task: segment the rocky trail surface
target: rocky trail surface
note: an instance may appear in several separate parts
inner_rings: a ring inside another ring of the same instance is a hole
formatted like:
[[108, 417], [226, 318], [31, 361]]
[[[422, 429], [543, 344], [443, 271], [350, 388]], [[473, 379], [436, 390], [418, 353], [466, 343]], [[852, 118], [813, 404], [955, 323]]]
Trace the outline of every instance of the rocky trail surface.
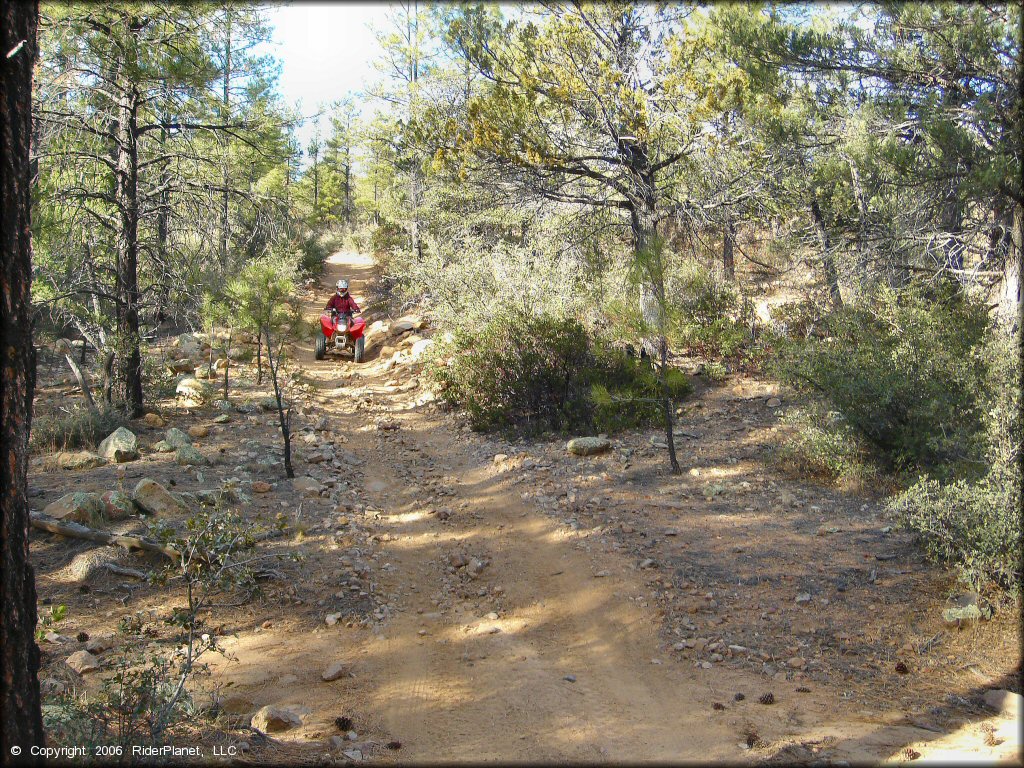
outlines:
[[[562, 442], [513, 443], [476, 434], [436, 404], [420, 364], [431, 334], [415, 317], [404, 322], [371, 315], [366, 363], [331, 357], [315, 362], [310, 339], [293, 349], [288, 396], [297, 406], [295, 481], [272, 476], [280, 454], [273, 448], [274, 420], [267, 414], [214, 428], [206, 452], [224, 455], [199, 480], [239, 475], [253, 488], [252, 512], [287, 514], [295, 538], [274, 544], [302, 554], [301, 562], [261, 602], [221, 613], [228, 657], [211, 662], [219, 706], [271, 734], [266, 759], [400, 762], [765, 762], [880, 763], [932, 758], [1019, 761], [1015, 698], [985, 703], [986, 690], [1004, 687], [1019, 658], [1013, 612], [965, 627], [945, 627], [937, 617], [950, 585], [881, 515], [876, 501], [791, 482], [764, 463], [764, 445], [776, 427], [780, 394], [773, 384], [744, 379], [701, 393], [679, 417], [684, 475], [671, 477], [656, 432], [614, 438], [609, 452], [573, 457]], [[313, 321], [338, 277], [348, 278], [361, 304], [374, 266], [366, 257], [343, 252], [332, 256], [320, 286], [309, 286], [304, 313]], [[58, 594], [68, 566], [41, 577], [41, 593]], [[58, 483], [36, 478], [43, 501], [58, 496]], [[109, 485], [116, 470], [102, 466], [89, 472]], [[162, 605], [139, 594], [135, 609]], [[256, 755], [262, 742], [250, 737], [245, 745]]]

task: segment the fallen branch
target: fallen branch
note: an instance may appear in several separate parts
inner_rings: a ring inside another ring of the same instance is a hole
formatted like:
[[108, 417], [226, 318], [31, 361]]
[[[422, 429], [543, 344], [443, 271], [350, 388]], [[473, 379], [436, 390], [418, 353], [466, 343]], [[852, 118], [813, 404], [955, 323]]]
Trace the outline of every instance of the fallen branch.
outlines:
[[90, 385], [86, 373], [82, 370], [73, 357], [73, 350], [67, 339], [59, 338], [55, 345], [64, 355], [67, 362], [74, 376], [85, 399], [87, 406], [91, 412], [96, 413], [98, 409], [94, 401], [90, 389]]
[[30, 524], [34, 528], [67, 537], [85, 540], [107, 545], [160, 553], [175, 561], [179, 560], [181, 556], [177, 550], [142, 536], [122, 535], [96, 529], [74, 522], [61, 521], [39, 512], [32, 512], [30, 516]]
[[105, 568], [115, 574], [135, 578], [141, 580], [145, 580], [148, 576], [143, 572], [138, 570], [125, 567], [112, 563], [106, 563]]

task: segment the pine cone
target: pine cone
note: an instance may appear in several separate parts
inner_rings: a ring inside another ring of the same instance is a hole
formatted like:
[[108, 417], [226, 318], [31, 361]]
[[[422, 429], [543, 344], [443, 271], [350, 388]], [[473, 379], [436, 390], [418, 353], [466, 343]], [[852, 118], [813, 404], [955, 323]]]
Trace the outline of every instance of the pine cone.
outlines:
[[801, 693], [809, 693], [812, 691], [808, 688], [803, 686], [795, 688], [796, 692]]
[[734, 695], [734, 700], [738, 702], [738, 701], [742, 701], [745, 699], [745, 695], [739, 692]]
[[711, 707], [715, 710], [724, 710], [725, 708], [726, 707], [722, 704], [718, 702], [714, 702]]
[[898, 661], [895, 666], [895, 671], [900, 674], [906, 674], [910, 671], [906, 664], [902, 661]]
[[773, 704], [775, 700], [774, 696], [772, 692], [767, 692], [759, 698], [760, 703], [765, 705], [769, 705]]
[[902, 752], [902, 756], [906, 761], [915, 760], [922, 755], [911, 747], [906, 747]]

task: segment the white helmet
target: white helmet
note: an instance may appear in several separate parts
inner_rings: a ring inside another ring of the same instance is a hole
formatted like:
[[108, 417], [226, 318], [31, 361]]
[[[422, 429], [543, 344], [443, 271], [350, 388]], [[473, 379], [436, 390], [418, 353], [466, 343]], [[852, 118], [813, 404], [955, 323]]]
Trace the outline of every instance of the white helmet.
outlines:
[[342, 292], [347, 291], [348, 287], [348, 281], [343, 279], [337, 282], [337, 289]]

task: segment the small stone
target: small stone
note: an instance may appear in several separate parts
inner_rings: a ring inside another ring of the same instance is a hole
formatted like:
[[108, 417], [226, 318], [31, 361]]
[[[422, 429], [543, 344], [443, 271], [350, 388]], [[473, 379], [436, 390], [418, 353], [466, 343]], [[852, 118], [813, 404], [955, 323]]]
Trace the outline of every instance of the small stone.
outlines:
[[333, 626], [337, 624], [340, 620], [342, 615], [341, 613], [334, 613], [325, 615], [325, 623], [329, 626]]
[[85, 650], [80, 650], [68, 657], [65, 662], [69, 667], [80, 674], [84, 674], [96, 670], [100, 668], [99, 660], [89, 652]]
[[294, 490], [304, 496], [309, 497], [319, 497], [321, 489], [321, 483], [316, 479], [309, 477], [300, 477], [291, 479], [291, 485]]
[[214, 406], [215, 408], [225, 414], [230, 413], [234, 411], [234, 406], [229, 400], [222, 399], [215, 401]]
[[322, 674], [322, 678], [325, 682], [329, 682], [337, 680], [343, 677], [352, 677], [352, 671], [351, 664], [344, 661], [334, 661]]
[[252, 726], [266, 733], [287, 730], [294, 727], [301, 726], [302, 720], [299, 714], [288, 708], [270, 705], [262, 708], [253, 716], [251, 722]]
[[767, 401], [767, 408], [777, 408], [782, 405], [782, 401], [778, 398], [772, 398]]
[[579, 456], [586, 456], [599, 454], [608, 451], [611, 447], [611, 443], [607, 438], [593, 437], [580, 437], [569, 440], [566, 445], [566, 450], [571, 454]]
[[798, 657], [793, 657], [788, 659], [786, 663], [790, 668], [797, 669], [802, 669], [805, 667], [806, 663], [805, 659]]
[[259, 493], [261, 494], [266, 493], [272, 490], [272, 486], [268, 483], [263, 481], [255, 481], [251, 484], [251, 488], [254, 493]]
[[107, 459], [119, 463], [133, 461], [139, 457], [137, 438], [131, 431], [124, 427], [119, 427], [102, 441], [98, 447], [97, 453]]
[[499, 453], [494, 455], [492, 462], [495, 464], [499, 464], [504, 461], [508, 459], [508, 455], [503, 453]]
[[227, 414], [221, 414], [213, 419], [213, 423], [218, 424], [225, 424], [231, 422], [231, 417]]
[[571, 674], [564, 675], [562, 679], [566, 681], [571, 683], [575, 683], [577, 679], [575, 675]]
[[213, 391], [211, 386], [207, 383], [194, 376], [184, 376], [177, 382], [175, 391], [178, 398], [188, 407], [194, 407], [202, 404], [210, 399]]
[[651, 558], [647, 558], [640, 562], [639, 567], [641, 569], [648, 569], [655, 568], [657, 564], [655, 560]]
[[796, 596], [795, 601], [797, 603], [801, 603], [810, 602], [812, 598], [809, 593], [801, 593]]
[[194, 439], [199, 439], [207, 437], [209, 434], [209, 428], [204, 425], [194, 425], [188, 428], [188, 432], [189, 436]]
[[115, 643], [114, 635], [108, 634], [103, 635], [92, 637], [86, 642], [85, 650], [93, 654], [99, 654], [113, 647]]
[[103, 514], [106, 519], [112, 521], [122, 520], [136, 513], [137, 509], [130, 495], [126, 493], [118, 491], [107, 491], [101, 497], [101, 501], [103, 505]]

